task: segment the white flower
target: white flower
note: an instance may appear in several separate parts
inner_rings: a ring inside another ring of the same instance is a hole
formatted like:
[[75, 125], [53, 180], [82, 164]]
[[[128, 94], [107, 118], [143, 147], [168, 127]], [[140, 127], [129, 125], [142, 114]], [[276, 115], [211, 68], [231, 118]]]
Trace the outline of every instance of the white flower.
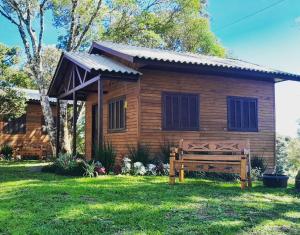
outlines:
[[131, 159], [130, 159], [126, 157], [123, 159], [123, 165], [121, 170], [122, 172], [122, 174], [129, 174], [131, 170]]
[[148, 164], [147, 167], [147, 174], [150, 175], [156, 175], [156, 166], [153, 164]]
[[146, 173], [146, 169], [143, 164], [144, 163], [139, 162], [135, 162], [133, 166], [134, 168], [134, 174], [137, 175], [144, 175]]

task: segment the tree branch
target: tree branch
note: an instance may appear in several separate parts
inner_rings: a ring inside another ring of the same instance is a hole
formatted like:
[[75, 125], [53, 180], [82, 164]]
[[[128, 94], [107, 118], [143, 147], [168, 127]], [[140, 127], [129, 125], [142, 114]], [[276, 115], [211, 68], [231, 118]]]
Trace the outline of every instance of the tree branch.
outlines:
[[75, 11], [77, 7], [78, 1], [79, 0], [72, 0], [72, 4], [71, 17], [70, 34], [67, 45], [67, 51], [70, 51], [72, 47], [73, 41], [74, 30], [75, 24]]
[[40, 30], [39, 34], [38, 49], [38, 54], [40, 54], [42, 46], [43, 35], [44, 31], [44, 10], [45, 10], [44, 8], [47, 1], [48, 0], [43, 0], [43, 1], [40, 5]]
[[81, 44], [82, 41], [84, 37], [90, 28], [93, 21], [100, 9], [102, 2], [102, 0], [99, 0], [96, 8], [94, 12], [91, 16], [88, 23], [85, 27], [82, 33], [81, 34], [79, 39], [75, 47], [74, 46], [74, 50], [77, 50]]
[[12, 23], [16, 25], [17, 27], [18, 25], [17, 21], [16, 21], [9, 15], [4, 12], [3, 6], [0, 7], [3, 9], [0, 9], [0, 14], [7, 19]]

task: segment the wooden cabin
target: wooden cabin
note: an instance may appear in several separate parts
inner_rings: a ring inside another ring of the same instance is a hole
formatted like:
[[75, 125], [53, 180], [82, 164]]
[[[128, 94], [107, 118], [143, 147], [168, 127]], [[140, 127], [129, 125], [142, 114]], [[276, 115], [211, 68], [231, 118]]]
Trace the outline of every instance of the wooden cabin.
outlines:
[[[75, 117], [78, 100], [84, 100], [86, 105], [85, 153], [87, 158], [93, 158], [93, 146], [102, 144], [105, 139], [111, 141], [120, 158], [126, 155], [129, 145], [135, 146], [139, 143], [147, 144], [153, 154], [158, 153], [161, 143], [165, 140], [176, 143], [181, 139], [192, 140], [250, 140], [251, 154], [264, 157], [268, 162], [270, 167], [274, 165], [275, 145], [275, 94], [274, 89], [275, 83], [287, 80], [299, 80], [300, 76], [271, 69], [238, 60], [156, 49], [145, 48], [107, 42], [94, 42], [88, 52], [72, 53], [63, 53], [58, 64], [55, 75], [49, 88], [49, 96], [58, 98], [57, 108], [60, 100], [73, 100]], [[73, 143], [73, 149], [76, 149], [76, 139]], [[74, 125], [74, 133], [76, 133], [76, 125]]]
[[[18, 118], [13, 118], [0, 120], [0, 146], [6, 144], [12, 146], [14, 150], [14, 155], [22, 157], [22, 159], [31, 159], [40, 158], [44, 157], [48, 155], [52, 155], [52, 151], [49, 140], [44, 120], [40, 103], [40, 96], [37, 90], [26, 89], [22, 88], [18, 88], [19, 91], [25, 94], [27, 101], [26, 113]], [[52, 108], [54, 114], [56, 110], [55, 104], [57, 100], [52, 98], [50, 101], [53, 107]]]

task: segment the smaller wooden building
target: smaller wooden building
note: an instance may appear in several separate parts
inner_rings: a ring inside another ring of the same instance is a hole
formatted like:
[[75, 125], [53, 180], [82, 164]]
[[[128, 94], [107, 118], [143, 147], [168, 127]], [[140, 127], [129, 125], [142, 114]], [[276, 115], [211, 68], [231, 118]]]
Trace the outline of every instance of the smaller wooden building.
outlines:
[[[41, 158], [47, 155], [51, 155], [52, 151], [49, 140], [44, 120], [40, 103], [40, 96], [38, 91], [30, 89], [19, 88], [17, 89], [24, 93], [27, 98], [27, 102], [26, 113], [19, 118], [15, 118], [7, 119], [0, 120], [0, 146], [7, 144], [14, 148], [14, 155], [18, 155], [25, 159], [28, 158]], [[56, 98], [51, 98], [50, 100], [52, 107], [53, 114], [56, 114], [56, 107], [52, 104], [56, 104]]]
[[[73, 100], [75, 118], [77, 114], [77, 101], [82, 100], [86, 102], [85, 152], [87, 158], [93, 158], [93, 147], [101, 144], [105, 140], [110, 140], [116, 149], [120, 158], [126, 155], [128, 146], [137, 146], [139, 142], [146, 144], [150, 149], [152, 153], [158, 152], [162, 142], [166, 139], [176, 143], [181, 139], [190, 140], [212, 141], [231, 140], [246, 140], [250, 142], [252, 154], [265, 157], [271, 168], [274, 164], [275, 148], [275, 83], [287, 80], [300, 81], [300, 76], [272, 69], [238, 60], [214, 57], [197, 54], [185, 53], [119, 44], [108, 42], [94, 42], [88, 53], [63, 53], [58, 64], [56, 72], [48, 92], [49, 96], [57, 98], [59, 107], [59, 100]], [[74, 138], [72, 149], [76, 150], [76, 139]], [[74, 134], [76, 134], [76, 123], [73, 122]], [[59, 151], [59, 141], [56, 147]]]

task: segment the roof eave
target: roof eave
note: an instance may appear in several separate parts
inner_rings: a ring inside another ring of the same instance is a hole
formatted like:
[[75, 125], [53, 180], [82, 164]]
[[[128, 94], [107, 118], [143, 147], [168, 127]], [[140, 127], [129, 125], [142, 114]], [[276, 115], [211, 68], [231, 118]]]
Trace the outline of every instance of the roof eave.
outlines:
[[94, 49], [98, 50], [117, 57], [129, 62], [133, 63], [134, 61], [134, 57], [124, 53], [118, 51], [113, 49], [100, 44], [94, 41], [92, 44], [91, 48], [89, 50], [90, 55]]

